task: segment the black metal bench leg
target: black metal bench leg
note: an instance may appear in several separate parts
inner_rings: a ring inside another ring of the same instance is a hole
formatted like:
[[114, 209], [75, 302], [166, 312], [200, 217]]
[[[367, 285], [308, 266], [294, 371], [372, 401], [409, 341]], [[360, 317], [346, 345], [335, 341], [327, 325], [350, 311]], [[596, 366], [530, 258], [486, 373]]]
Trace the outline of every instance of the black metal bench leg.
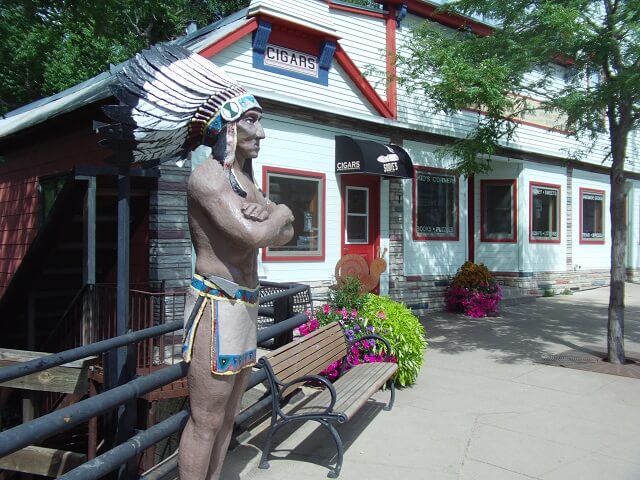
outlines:
[[336, 478], [340, 475], [341, 467], [342, 467], [344, 450], [343, 445], [341, 438], [333, 425], [323, 420], [318, 420], [321, 424], [325, 426], [333, 437], [336, 444], [338, 456], [335, 468], [326, 475], [330, 478]]
[[259, 469], [268, 469], [270, 466], [268, 461], [268, 457], [271, 450], [272, 440], [274, 435], [280, 427], [284, 425], [287, 422], [282, 422], [271, 425], [268, 432], [267, 437], [259, 465]]
[[383, 410], [388, 411], [390, 411], [393, 407], [395, 400], [395, 382], [391, 379], [388, 383], [390, 390], [390, 400], [388, 404], [384, 407], [383, 406]]

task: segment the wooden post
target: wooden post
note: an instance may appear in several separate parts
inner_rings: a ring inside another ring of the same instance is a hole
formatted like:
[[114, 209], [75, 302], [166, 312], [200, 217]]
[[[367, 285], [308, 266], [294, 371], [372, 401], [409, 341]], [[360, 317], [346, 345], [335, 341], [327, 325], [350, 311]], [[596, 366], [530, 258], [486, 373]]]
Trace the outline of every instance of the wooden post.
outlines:
[[[98, 432], [97, 417], [95, 416], [88, 421], [88, 435], [87, 456], [87, 460], [91, 460], [95, 458], [97, 453], [97, 438]], [[89, 379], [89, 394], [90, 398], [97, 395], [97, 391], [95, 382], [93, 379]]]
[[[27, 315], [27, 349], [31, 351], [35, 350], [35, 341], [36, 337], [35, 330], [35, 296], [33, 292], [29, 292], [28, 296]], [[23, 390], [22, 395], [22, 422], [27, 423], [35, 418], [35, 407], [36, 395], [34, 391], [28, 390]], [[34, 477], [28, 473], [23, 475], [24, 480], [30, 480]]]
[[84, 225], [83, 236], [83, 285], [90, 285], [83, 298], [83, 317], [82, 332], [83, 346], [92, 343], [94, 330], [93, 326], [94, 318], [94, 287], [96, 280], [96, 181], [96, 177], [90, 176], [86, 178], [88, 183], [83, 212], [83, 221]]
[[[126, 334], [129, 329], [129, 293], [130, 229], [130, 170], [129, 165], [123, 163], [118, 170], [117, 233], [118, 231], [117, 250], [116, 337]], [[124, 442], [133, 436], [136, 420], [136, 401], [132, 400], [120, 406], [112, 412], [105, 415], [105, 443], [107, 448], [112, 448]], [[105, 389], [112, 389], [127, 382], [135, 376], [135, 361], [136, 345], [130, 345], [131, 348], [123, 347], [105, 353]], [[119, 468], [114, 477], [120, 480], [127, 480], [135, 476], [136, 460], [132, 460]]]

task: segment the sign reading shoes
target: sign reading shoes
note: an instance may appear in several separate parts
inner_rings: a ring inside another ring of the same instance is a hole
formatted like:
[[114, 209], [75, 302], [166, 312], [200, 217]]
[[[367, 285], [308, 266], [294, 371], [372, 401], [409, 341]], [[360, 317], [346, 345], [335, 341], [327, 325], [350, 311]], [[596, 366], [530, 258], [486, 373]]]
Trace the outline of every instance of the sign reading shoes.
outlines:
[[264, 64], [273, 67], [281, 68], [287, 70], [312, 76], [318, 78], [318, 57], [302, 52], [271, 44], [267, 44], [264, 56]]

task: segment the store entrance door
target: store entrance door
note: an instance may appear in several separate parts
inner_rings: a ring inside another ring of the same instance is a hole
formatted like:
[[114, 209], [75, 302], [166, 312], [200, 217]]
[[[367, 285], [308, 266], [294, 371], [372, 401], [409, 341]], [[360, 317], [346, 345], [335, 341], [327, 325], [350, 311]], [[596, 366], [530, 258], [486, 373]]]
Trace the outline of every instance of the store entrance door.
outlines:
[[376, 257], [380, 239], [380, 213], [379, 209], [380, 201], [380, 177], [373, 175], [341, 175], [342, 213], [342, 255], [356, 254], [364, 258], [368, 267]]

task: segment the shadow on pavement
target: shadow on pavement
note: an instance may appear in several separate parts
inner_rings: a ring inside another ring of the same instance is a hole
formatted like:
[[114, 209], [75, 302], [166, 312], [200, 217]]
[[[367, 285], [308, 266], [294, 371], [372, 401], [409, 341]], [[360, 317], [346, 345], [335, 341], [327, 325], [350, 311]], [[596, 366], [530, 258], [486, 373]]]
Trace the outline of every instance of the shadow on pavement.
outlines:
[[[571, 349], [587, 352], [606, 349], [608, 288], [579, 292], [573, 295], [539, 298], [532, 302], [503, 306], [499, 317], [476, 319], [446, 312], [435, 312], [424, 316], [421, 320], [427, 331], [429, 347], [447, 354], [455, 354], [479, 349], [495, 352], [496, 361], [509, 364], [527, 361], [539, 362], [550, 355]], [[640, 285], [627, 284], [625, 316], [625, 345], [627, 351], [640, 351]]]
[[[278, 463], [287, 460], [291, 460], [316, 464], [325, 468], [328, 472], [334, 468], [337, 460], [337, 452], [335, 443], [327, 429], [314, 421], [298, 422], [289, 423], [278, 430], [273, 441], [273, 445], [269, 459], [272, 468], [278, 468]], [[347, 424], [335, 426], [342, 440], [345, 458], [349, 449], [354, 442], [382, 410], [386, 403], [369, 400]], [[234, 454], [246, 459], [246, 461], [235, 462], [229, 465], [225, 464], [224, 478], [230, 480], [241, 479], [242, 469], [253, 460], [260, 457], [265, 444], [268, 429], [266, 428], [249, 440], [234, 448]]]

